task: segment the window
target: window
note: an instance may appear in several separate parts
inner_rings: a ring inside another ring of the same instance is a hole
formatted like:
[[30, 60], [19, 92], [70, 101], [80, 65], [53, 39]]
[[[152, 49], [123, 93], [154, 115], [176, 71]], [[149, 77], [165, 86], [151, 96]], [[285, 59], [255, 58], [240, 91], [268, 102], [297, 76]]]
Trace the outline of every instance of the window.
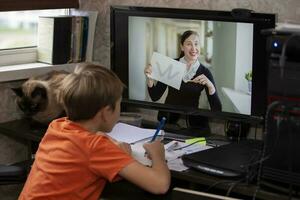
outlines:
[[14, 11], [6, 12], [0, 12], [0, 50], [9, 49], [29, 47], [36, 46], [37, 44], [37, 30], [38, 20], [39, 16], [58, 15], [62, 15], [67, 14], [68, 10], [64, 9], [58, 9], [56, 10], [44, 10], [26, 11], [22, 11], [12, 12]]
[[38, 20], [39, 16], [60, 15], [66, 15], [69, 13], [69, 9], [57, 9], [53, 10], [42, 10], [22, 11], [18, 11], [0, 12], [0, 59], [0, 65], [10, 65], [23, 63], [34, 62], [36, 61], [37, 32]]

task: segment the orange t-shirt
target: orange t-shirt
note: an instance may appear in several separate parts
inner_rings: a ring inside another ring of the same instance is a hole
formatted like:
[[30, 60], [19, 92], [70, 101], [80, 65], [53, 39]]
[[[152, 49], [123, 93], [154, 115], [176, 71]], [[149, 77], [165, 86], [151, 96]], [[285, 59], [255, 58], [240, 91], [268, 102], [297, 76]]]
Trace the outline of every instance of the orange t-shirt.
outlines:
[[39, 148], [36, 154], [35, 160], [23, 189], [18, 200], [39, 199], [69, 199], [67, 200], [86, 199], [91, 200], [98, 199], [105, 185], [107, 180], [111, 182], [116, 178], [119, 171], [126, 166], [134, 161], [132, 157], [123, 151], [105, 136], [89, 132], [81, 127], [77, 124], [65, 118], [60, 118], [51, 123], [45, 135], [40, 143]]

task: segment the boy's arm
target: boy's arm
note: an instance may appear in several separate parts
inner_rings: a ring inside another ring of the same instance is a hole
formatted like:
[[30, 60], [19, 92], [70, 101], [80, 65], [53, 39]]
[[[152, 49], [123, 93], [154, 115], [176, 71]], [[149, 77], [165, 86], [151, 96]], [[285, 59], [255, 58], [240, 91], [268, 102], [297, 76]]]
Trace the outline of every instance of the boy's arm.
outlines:
[[166, 163], [164, 153], [164, 149], [163, 144], [158, 141], [154, 141], [156, 142], [145, 144], [144, 147], [152, 160], [152, 167], [147, 167], [137, 162], [131, 163], [122, 169], [119, 173], [119, 175], [147, 191], [156, 194], [163, 194], [167, 192], [169, 188], [170, 184], [170, 172]]

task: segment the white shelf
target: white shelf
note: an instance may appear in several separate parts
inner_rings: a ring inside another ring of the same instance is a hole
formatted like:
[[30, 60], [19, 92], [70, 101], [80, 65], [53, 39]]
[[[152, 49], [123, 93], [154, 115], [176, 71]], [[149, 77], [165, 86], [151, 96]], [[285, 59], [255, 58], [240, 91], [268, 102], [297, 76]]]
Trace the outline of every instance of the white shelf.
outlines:
[[250, 115], [251, 113], [251, 94], [239, 91], [224, 87], [222, 87], [222, 91], [225, 95], [232, 103], [236, 112], [243, 114]]

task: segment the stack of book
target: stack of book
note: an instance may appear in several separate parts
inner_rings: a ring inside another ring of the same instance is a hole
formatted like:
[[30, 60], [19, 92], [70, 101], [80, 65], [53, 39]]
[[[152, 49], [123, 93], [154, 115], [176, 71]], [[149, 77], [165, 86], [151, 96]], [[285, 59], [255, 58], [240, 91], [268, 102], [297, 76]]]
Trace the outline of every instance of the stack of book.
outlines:
[[86, 56], [87, 44], [88, 40], [89, 18], [86, 16], [48, 16], [46, 17], [40, 17], [38, 24], [38, 43], [37, 47], [38, 57], [38, 61], [41, 62], [51, 64], [61, 64], [79, 62], [85, 61]]

